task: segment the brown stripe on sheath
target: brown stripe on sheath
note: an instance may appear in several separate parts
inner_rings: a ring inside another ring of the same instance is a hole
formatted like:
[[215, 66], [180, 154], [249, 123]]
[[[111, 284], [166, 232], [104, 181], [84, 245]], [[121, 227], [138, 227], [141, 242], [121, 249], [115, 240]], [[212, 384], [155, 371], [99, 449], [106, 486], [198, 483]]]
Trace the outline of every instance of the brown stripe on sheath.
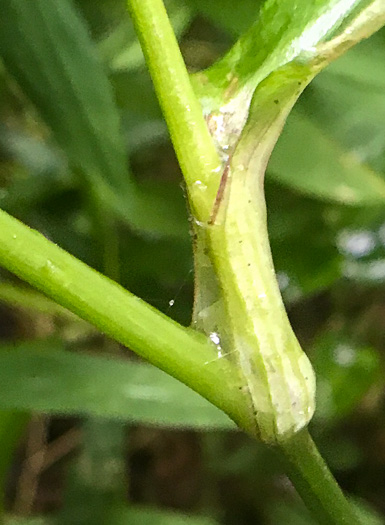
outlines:
[[229, 175], [230, 167], [230, 158], [224, 169], [223, 173], [221, 177], [220, 183], [212, 210], [209, 222], [209, 225], [213, 225], [217, 217], [220, 205], [222, 201]]

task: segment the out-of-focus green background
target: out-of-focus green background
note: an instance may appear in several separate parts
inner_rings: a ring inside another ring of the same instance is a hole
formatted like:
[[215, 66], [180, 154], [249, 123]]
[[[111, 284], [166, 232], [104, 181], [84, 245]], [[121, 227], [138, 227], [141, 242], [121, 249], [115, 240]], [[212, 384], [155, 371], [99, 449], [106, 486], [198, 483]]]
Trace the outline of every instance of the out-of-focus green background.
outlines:
[[[9, 421], [30, 420], [6, 478], [6, 509], [15, 516], [8, 523], [200, 525], [297, 525], [312, 524], [274, 453], [236, 432], [226, 418], [186, 388], [105, 339], [85, 323], [55, 307], [0, 268], [0, 439], [9, 439]], [[0, 25], [0, 206], [95, 268], [104, 271], [106, 262], [100, 238], [111, 243], [113, 273], [125, 287], [183, 324], [190, 323], [193, 295], [193, 264], [188, 218], [181, 174], [123, 0], [79, 0], [74, 4], [51, 0], [40, 16], [30, 17], [26, 3], [17, 26], [8, 19]], [[277, 274], [293, 327], [318, 372], [317, 412], [310, 428], [322, 453], [342, 486], [366, 514], [368, 525], [385, 523], [385, 487], [384, 355], [385, 347], [385, 34], [384, 30], [350, 51], [318, 77], [307, 89], [289, 119], [267, 170], [266, 189], [270, 237]], [[188, 67], [192, 73], [213, 64], [257, 17], [259, 3], [254, 0], [170, 0], [166, 3]], [[100, 169], [124, 204], [111, 200], [103, 209], [90, 188], [99, 186]], [[125, 199], [126, 185], [116, 157], [123, 151], [142, 204]], [[42, 30], [51, 15], [64, 23], [52, 35]], [[123, 142], [115, 143], [119, 117]], [[63, 50], [57, 63], [55, 49]], [[123, 208], [134, 209], [127, 217]]]

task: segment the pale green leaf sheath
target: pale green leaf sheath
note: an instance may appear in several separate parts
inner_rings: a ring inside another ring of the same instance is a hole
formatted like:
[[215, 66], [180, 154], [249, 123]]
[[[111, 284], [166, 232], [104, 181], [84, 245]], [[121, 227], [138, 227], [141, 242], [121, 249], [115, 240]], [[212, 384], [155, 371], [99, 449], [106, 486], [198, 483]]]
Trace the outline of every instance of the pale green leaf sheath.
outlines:
[[[224, 303], [222, 319], [217, 307], [204, 324], [202, 318], [207, 312], [196, 312], [197, 321], [218, 332], [221, 338], [221, 357], [227, 357], [237, 363], [241, 388], [249, 403], [251, 419], [255, 421], [257, 433], [263, 441], [276, 442], [289, 438], [308, 423], [314, 412], [315, 378], [311, 365], [293, 333], [287, 317], [276, 278], [268, 240], [263, 182], [267, 161], [289, 110], [305, 83], [306, 73], [303, 67], [291, 67], [273, 76], [259, 86], [242, 136], [226, 166], [209, 226], [201, 226], [207, 234], [197, 236], [208, 248]], [[280, 104], [280, 98], [272, 98], [272, 92], [277, 97], [281, 96], [284, 102]]]
[[[196, 259], [197, 284], [194, 319], [198, 328], [221, 338], [219, 357], [231, 359], [237, 366], [241, 388], [249, 403], [251, 419], [255, 421], [255, 430], [262, 440], [272, 443], [285, 441], [307, 425], [314, 413], [315, 379], [311, 364], [299, 344], [292, 330], [285, 311], [275, 274], [268, 240], [263, 182], [267, 162], [287, 116], [298, 97], [306, 86], [323, 67], [356, 41], [371, 32], [367, 25], [368, 20], [373, 24], [377, 2], [368, 2], [367, 7], [351, 15], [346, 25], [340, 15], [347, 9], [346, 2], [329, 2], [330, 9], [325, 8], [328, 2], [318, 2], [319, 10], [324, 5], [324, 28], [318, 19], [318, 27], [303, 27], [299, 39], [291, 38], [289, 47], [280, 54], [281, 64], [274, 55], [265, 57], [260, 67], [266, 77], [243, 78], [235, 74], [245, 67], [242, 57], [235, 66], [230, 55], [214, 67], [223, 73], [223, 67], [228, 67], [228, 84], [220, 97], [213, 90], [213, 99], [203, 99], [203, 104], [211, 108], [207, 121], [224, 163], [222, 178], [208, 224], [197, 220]], [[266, 17], [280, 2], [266, 2]], [[208, 286], [208, 280], [215, 277], [219, 288]], [[351, 12], [359, 4], [362, 9], [363, 2], [353, 2], [349, 5]], [[211, 276], [208, 260], [213, 264]], [[311, 2], [314, 10], [317, 3]], [[218, 107], [219, 99], [223, 105]]]

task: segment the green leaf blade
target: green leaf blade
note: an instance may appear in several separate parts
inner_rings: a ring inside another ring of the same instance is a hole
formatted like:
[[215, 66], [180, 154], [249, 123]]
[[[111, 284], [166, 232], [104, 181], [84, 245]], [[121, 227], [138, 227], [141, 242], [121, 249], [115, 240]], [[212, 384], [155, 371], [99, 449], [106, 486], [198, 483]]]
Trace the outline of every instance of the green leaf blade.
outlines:
[[9, 0], [2, 3], [2, 18], [0, 24], [0, 51], [5, 64], [10, 73], [15, 77], [51, 128], [57, 141], [66, 152], [74, 166], [83, 170], [89, 177], [107, 181], [115, 191], [119, 190], [127, 192], [129, 181], [125, 158], [125, 150], [120, 131], [119, 117], [113, 99], [111, 88], [82, 22], [69, 2], [45, 2], [41, 0], [26, 3], [19, 0]]
[[15, 78], [23, 92], [33, 104], [65, 154], [73, 170], [80, 175], [88, 195], [93, 194], [117, 216], [134, 229], [145, 233], [179, 238], [186, 236], [185, 216], [180, 206], [174, 210], [167, 197], [149, 193], [136, 183], [129, 170], [126, 147], [121, 131], [120, 118], [111, 85], [83, 21], [69, 0], [58, 2], [5, 0], [2, 5], [2, 16], [0, 22], [0, 55], [8, 72]]
[[53, 414], [72, 414], [94, 416], [128, 421], [144, 424], [188, 428], [215, 429], [231, 429], [235, 426], [223, 413], [183, 384], [150, 365], [101, 357], [81, 355], [59, 350], [51, 351], [51, 344], [48, 342], [38, 348], [21, 346], [16, 349], [7, 349], [3, 347], [0, 353], [0, 407], [18, 410], [30, 410]]
[[321, 127], [300, 111], [295, 110], [290, 117], [273, 153], [268, 168], [269, 174], [278, 181], [302, 192], [322, 199], [333, 200], [346, 204], [355, 205], [379, 204], [385, 201], [385, 182], [384, 178], [362, 162], [358, 156], [341, 146], [326, 134]]

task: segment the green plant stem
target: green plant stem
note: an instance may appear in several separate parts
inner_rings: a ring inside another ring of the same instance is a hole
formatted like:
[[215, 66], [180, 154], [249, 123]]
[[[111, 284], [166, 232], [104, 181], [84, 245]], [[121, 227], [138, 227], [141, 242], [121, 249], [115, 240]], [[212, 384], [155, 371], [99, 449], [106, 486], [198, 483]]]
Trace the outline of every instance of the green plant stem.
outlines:
[[[128, 0], [128, 8], [136, 28], [146, 60], [168, 127], [179, 162], [187, 185], [194, 216], [200, 221], [208, 220], [220, 179], [220, 160], [202, 113], [202, 108], [194, 92], [173, 30], [169, 20], [162, 0]], [[213, 178], [217, 180], [217, 184], [209, 184]]]
[[[0, 264], [23, 279], [42, 291], [57, 302], [91, 323], [103, 332], [125, 345], [156, 366], [185, 383], [228, 414], [240, 427], [250, 432], [252, 428], [247, 407], [235, 378], [235, 374], [230, 362], [218, 358], [216, 348], [206, 336], [188, 328], [183, 327], [124, 289], [113, 281], [95, 271], [48, 240], [41, 234], [31, 229], [0, 209]], [[227, 386], [219, 388], [219, 384]]]
[[364, 525], [355, 513], [353, 505], [347, 500], [324, 461], [310, 435], [307, 430], [303, 430], [281, 445], [279, 449], [286, 461], [286, 471], [305, 504], [320, 524], [325, 525]]

